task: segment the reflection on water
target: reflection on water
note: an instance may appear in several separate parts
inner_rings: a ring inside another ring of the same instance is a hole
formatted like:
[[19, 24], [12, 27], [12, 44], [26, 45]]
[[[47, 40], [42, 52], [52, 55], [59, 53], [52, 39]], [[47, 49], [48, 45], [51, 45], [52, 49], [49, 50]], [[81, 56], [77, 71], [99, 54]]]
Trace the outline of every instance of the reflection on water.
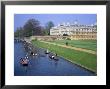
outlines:
[[17, 76], [87, 76], [96, 75], [91, 72], [74, 64], [60, 57], [59, 56], [59, 60], [57, 61], [49, 58], [49, 55], [44, 53], [44, 50], [42, 49], [37, 48], [37, 51], [38, 55], [36, 56], [29, 56], [29, 65], [24, 67], [24, 66], [21, 65], [19, 61], [20, 61], [20, 58], [25, 57], [27, 55], [29, 55], [27, 51], [24, 48], [23, 43], [15, 43], [14, 48], [14, 75]]

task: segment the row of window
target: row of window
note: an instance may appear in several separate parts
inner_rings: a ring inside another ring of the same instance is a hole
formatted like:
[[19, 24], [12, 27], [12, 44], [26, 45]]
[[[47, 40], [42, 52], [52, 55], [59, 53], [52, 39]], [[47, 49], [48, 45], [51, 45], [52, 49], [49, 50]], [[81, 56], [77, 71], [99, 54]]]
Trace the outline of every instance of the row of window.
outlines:
[[[72, 31], [74, 32], [65, 31], [61, 31], [62, 35], [63, 33], [68, 34], [96, 34], [96, 32], [76, 32]], [[53, 31], [55, 32], [51, 32], [51, 34], [56, 34], [54, 33], [59, 34], [59, 32], [57, 31]]]
[[77, 32], [74, 34], [96, 34], [96, 32]]
[[90, 35], [86, 36], [74, 36], [77, 38], [96, 38], [96, 36]]
[[67, 31], [71, 32], [76, 31], [81, 31], [88, 32], [86, 31], [92, 32], [96, 32], [96, 29], [54, 29], [50, 31], [57, 31], [55, 30], [60, 31], [62, 31], [60, 32], [65, 31], [66, 32]]

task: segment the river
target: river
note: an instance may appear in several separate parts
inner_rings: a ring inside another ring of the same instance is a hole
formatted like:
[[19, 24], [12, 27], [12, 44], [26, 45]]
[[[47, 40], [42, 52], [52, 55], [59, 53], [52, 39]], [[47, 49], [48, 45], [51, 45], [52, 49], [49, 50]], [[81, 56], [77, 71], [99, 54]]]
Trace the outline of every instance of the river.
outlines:
[[48, 54], [45, 54], [44, 49], [40, 49], [40, 48], [36, 50], [40, 50], [38, 51], [38, 55], [36, 56], [29, 56], [29, 65], [26, 67], [22, 66], [20, 63], [20, 59], [26, 56], [28, 52], [25, 50], [22, 42], [17, 42], [19, 43], [14, 43], [14, 76], [94, 76], [95, 74], [90, 71], [87, 70], [83, 68], [68, 61], [61, 57], [58, 57], [59, 60], [57, 61], [53, 60], [49, 58]]

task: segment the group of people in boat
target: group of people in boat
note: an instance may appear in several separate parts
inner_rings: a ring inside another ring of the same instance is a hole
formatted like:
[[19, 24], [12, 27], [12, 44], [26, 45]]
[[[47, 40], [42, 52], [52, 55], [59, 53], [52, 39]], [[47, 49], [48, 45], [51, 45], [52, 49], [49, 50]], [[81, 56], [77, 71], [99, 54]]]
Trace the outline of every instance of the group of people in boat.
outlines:
[[37, 56], [37, 53], [35, 53], [31, 51], [30, 54], [30, 55], [35, 56]]
[[25, 57], [26, 58], [22, 58], [21, 57], [20, 62], [23, 66], [28, 66], [28, 61], [29, 63], [28, 56], [27, 58]]
[[46, 49], [45, 54], [49, 54], [49, 58], [51, 59], [58, 60], [57, 53], [55, 54], [49, 52], [49, 50], [47, 50]]
[[[27, 55], [25, 57], [20, 59], [20, 63], [24, 66], [28, 66], [29, 58]], [[28, 54], [31, 56], [37, 56], [37, 53], [35, 53], [32, 51]]]
[[[26, 57], [20, 59], [20, 63], [24, 66], [28, 66], [29, 60], [27, 54]], [[31, 54], [29, 55], [36, 56], [37, 54], [38, 53], [31, 52]]]

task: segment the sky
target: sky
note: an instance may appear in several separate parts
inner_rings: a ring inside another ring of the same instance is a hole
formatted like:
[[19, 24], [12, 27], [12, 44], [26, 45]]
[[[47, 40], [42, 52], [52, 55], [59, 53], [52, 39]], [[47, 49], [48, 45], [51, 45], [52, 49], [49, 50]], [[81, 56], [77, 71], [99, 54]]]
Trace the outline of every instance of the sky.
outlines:
[[69, 22], [70, 23], [75, 23], [73, 22], [77, 20], [79, 24], [88, 25], [95, 24], [97, 21], [97, 15], [95, 14], [15, 14], [14, 17], [14, 31], [16, 31], [17, 27], [23, 27], [24, 24], [30, 19], [35, 19], [39, 21], [40, 21], [40, 25], [43, 26], [45, 26], [47, 22], [52, 21], [54, 24], [56, 26], [61, 23], [65, 22], [65, 23]]

